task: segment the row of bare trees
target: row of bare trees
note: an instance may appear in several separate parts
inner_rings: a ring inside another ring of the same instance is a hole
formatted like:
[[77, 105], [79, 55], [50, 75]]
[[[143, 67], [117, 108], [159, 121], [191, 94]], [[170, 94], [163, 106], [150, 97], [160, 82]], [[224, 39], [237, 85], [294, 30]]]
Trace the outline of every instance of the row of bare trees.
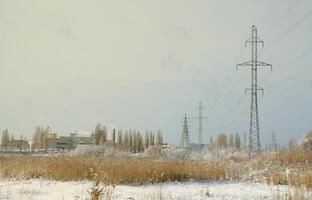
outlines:
[[141, 152], [153, 145], [159, 145], [163, 144], [163, 135], [162, 133], [159, 129], [155, 135], [152, 131], [146, 131], [144, 139], [142, 135], [139, 131], [135, 130], [128, 130], [124, 132], [123, 131], [122, 129], [118, 129], [117, 134], [116, 133], [114, 129], [110, 136], [110, 140], [108, 140], [108, 134], [107, 129], [106, 127], [101, 125], [102, 124], [97, 124], [94, 132], [92, 135], [93, 140], [95, 145], [108, 144], [108, 143], [113, 144], [115, 144], [118, 149], [121, 150], [129, 151], [134, 152]]
[[32, 145], [31, 147], [33, 151], [35, 149], [40, 150], [46, 150], [47, 148], [47, 139], [49, 135], [49, 128], [47, 127], [43, 127], [37, 126], [35, 130], [35, 132], [32, 139]]
[[15, 149], [24, 150], [29, 148], [28, 141], [27, 143], [27, 138], [21, 135], [18, 140], [15, 139], [13, 134], [10, 134], [8, 130], [9, 129], [5, 129], [2, 133], [1, 142], [1, 150]]
[[101, 124], [97, 124], [95, 128], [95, 130], [93, 134], [92, 133], [92, 138], [94, 142], [95, 145], [103, 144], [107, 142], [107, 130], [106, 126], [102, 126]]
[[9, 148], [10, 144], [14, 139], [14, 137], [12, 133], [10, 137], [10, 135], [8, 131], [8, 129], [5, 129], [2, 134], [1, 147], [2, 150], [7, 150]]
[[241, 138], [239, 134], [238, 133], [232, 134], [221, 133], [219, 134], [218, 134], [217, 138], [214, 142], [214, 139], [211, 137], [209, 141], [209, 146], [212, 147], [216, 147], [220, 149], [233, 148], [237, 149], [241, 149]]
[[135, 130], [131, 130], [127, 131], [123, 134], [122, 130], [118, 130], [117, 144], [120, 146], [126, 147], [126, 149], [128, 149], [132, 152], [136, 153], [137, 152], [141, 152], [150, 147], [155, 145], [158, 146], [163, 144], [163, 137], [162, 133], [159, 129], [155, 135], [152, 131], [147, 130], [145, 134], [144, 140], [143, 142], [143, 137], [139, 131]]

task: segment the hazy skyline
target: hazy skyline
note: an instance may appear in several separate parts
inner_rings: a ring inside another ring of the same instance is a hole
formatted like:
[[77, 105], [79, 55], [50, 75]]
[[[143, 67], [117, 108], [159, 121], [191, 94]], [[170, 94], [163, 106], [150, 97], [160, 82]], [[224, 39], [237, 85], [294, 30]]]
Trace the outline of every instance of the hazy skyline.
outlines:
[[[235, 65], [250, 59], [250, 47], [244, 48], [244, 41], [250, 38], [252, 24], [257, 26], [259, 36], [269, 48], [262, 56], [260, 48], [259, 60], [272, 64], [274, 70], [259, 69], [259, 85], [265, 89], [265, 96], [259, 96], [260, 125], [262, 144], [267, 143], [273, 130], [277, 135], [278, 141], [284, 143], [291, 138], [298, 138], [311, 128], [312, 96], [311, 90], [312, 84], [311, 79], [310, 62], [312, 54], [307, 54], [294, 61], [295, 58], [311, 50], [312, 17], [309, 13], [312, 7], [312, 2], [307, 0], [243, 0], [235, 1], [205, 0], [185, 1], [177, 0], [167, 1], [163, 0], [151, 1], [138, 0], [128, 1], [79, 1], [1, 0], [0, 5], [0, 101], [1, 105], [0, 130], [7, 128], [16, 135], [22, 134], [31, 137], [36, 127], [48, 125], [59, 134], [66, 134], [80, 129], [90, 131], [99, 123], [111, 127], [126, 129], [138, 129], [144, 133], [146, 129], [162, 129], [166, 142], [179, 143], [182, 127], [181, 122], [185, 112], [191, 119], [197, 116], [198, 101], [202, 100], [207, 118], [204, 124], [203, 142], [207, 142], [210, 136], [216, 136], [218, 132], [249, 132], [250, 95], [244, 95], [244, 89], [250, 86], [250, 69], [235, 70]], [[192, 120], [191, 128], [191, 142], [197, 142], [197, 121]], [[299, 21], [306, 15], [303, 22]]]

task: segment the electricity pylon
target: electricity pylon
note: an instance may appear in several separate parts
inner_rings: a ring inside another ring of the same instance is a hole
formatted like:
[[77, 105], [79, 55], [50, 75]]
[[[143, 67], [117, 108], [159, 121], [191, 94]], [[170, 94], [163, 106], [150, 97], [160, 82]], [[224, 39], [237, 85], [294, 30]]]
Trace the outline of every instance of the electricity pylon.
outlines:
[[181, 139], [180, 144], [179, 146], [182, 147], [190, 147], [189, 133], [187, 121], [187, 115], [185, 114], [183, 125], [183, 127]]
[[263, 95], [264, 89], [257, 85], [257, 75], [258, 65], [259, 67], [266, 66], [271, 67], [271, 71], [272, 69], [272, 65], [259, 61], [258, 60], [257, 44], [262, 42], [262, 48], [264, 45], [264, 41], [258, 38], [257, 34], [257, 30], [255, 26], [253, 24], [252, 29], [252, 38], [244, 42], [246, 47], [247, 43], [251, 43], [251, 61], [243, 62], [245, 63], [238, 64], [236, 68], [238, 69], [238, 67], [243, 66], [251, 67], [251, 88], [249, 88], [245, 89], [245, 94], [247, 90], [251, 90], [251, 106], [250, 117], [249, 150], [249, 157], [251, 157], [255, 155], [259, 155], [261, 152], [260, 134], [259, 127], [258, 101], [257, 96], [258, 98], [258, 90], [261, 90]]
[[201, 101], [199, 101], [198, 112], [198, 117], [193, 118], [198, 120], [198, 148], [201, 149], [202, 145], [202, 136], [204, 128], [203, 129], [202, 123], [203, 119], [208, 119], [204, 116], [203, 115], [203, 111], [204, 109]]
[[271, 138], [271, 147], [273, 151], [276, 151], [277, 147], [277, 141], [275, 132], [273, 130]]

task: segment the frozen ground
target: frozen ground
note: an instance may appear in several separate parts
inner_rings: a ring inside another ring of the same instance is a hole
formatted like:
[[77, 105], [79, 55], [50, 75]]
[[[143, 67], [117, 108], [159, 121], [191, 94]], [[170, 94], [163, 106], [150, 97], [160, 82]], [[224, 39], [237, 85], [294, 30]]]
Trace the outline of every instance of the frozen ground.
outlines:
[[[270, 186], [265, 184], [245, 183], [205, 182], [207, 183], [190, 182], [185, 183], [170, 183], [150, 185], [138, 186], [120, 185], [113, 188], [106, 189], [107, 193], [111, 194], [113, 199], [122, 199], [126, 200], [133, 199], [137, 200], [160, 199], [193, 199], [197, 200], [204, 199], [228, 200], [244, 199], [248, 200], [253, 199], [276, 199], [284, 193], [288, 193], [292, 190], [286, 186]], [[42, 180], [31, 180], [29, 181], [0, 181], [0, 199], [27, 200], [27, 199], [62, 200], [71, 200], [69, 199], [84, 200], [89, 199], [88, 192], [92, 184], [91, 182], [61, 182]]]

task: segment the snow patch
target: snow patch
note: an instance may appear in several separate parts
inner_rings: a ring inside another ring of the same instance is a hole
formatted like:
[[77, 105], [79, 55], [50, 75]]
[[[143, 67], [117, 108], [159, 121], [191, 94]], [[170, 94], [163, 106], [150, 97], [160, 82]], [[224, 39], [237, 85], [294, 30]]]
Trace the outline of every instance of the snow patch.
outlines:
[[[168, 182], [170, 183], [156, 184], [151, 184], [139, 186], [125, 185], [117, 185], [112, 191], [113, 199], [119, 199], [123, 200], [130, 199], [142, 200], [155, 199], [159, 199], [160, 195], [164, 199], [172, 200], [177, 199], [193, 199], [200, 200], [204, 199], [227, 200], [233, 199], [240, 200], [261, 199], [265, 199], [269, 200], [274, 199], [292, 190], [292, 188], [288, 186], [275, 186], [263, 184], [251, 183], [225, 182]], [[0, 199], [6, 200], [33, 199], [37, 200], [42, 199], [56, 200], [63, 199], [81, 199], [85, 200], [90, 199], [88, 193], [93, 183], [89, 181], [75, 182], [61, 182], [35, 179], [37, 180], [21, 181], [0, 181]], [[307, 192], [305, 196], [312, 197], [311, 192]]]

